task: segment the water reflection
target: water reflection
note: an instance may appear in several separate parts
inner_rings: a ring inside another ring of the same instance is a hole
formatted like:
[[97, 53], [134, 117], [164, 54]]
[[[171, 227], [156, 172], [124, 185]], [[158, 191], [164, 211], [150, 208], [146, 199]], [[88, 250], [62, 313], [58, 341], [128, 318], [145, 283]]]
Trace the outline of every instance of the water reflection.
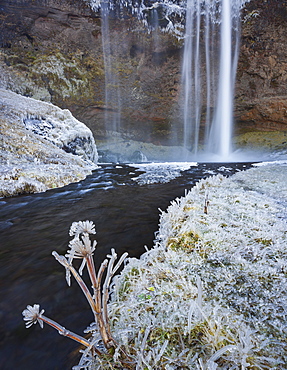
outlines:
[[52, 258], [51, 252], [55, 250], [61, 254], [65, 252], [69, 240], [68, 231], [72, 221], [91, 220], [95, 222], [97, 231], [96, 238], [98, 242], [95, 259], [97, 267], [112, 247], [119, 255], [128, 250], [130, 256], [138, 256], [144, 252], [144, 246], [153, 247], [154, 232], [158, 229], [159, 209], [166, 209], [172, 199], [179, 197], [197, 181], [216, 173], [222, 173], [227, 176], [239, 170], [248, 168], [251, 164], [217, 164], [200, 164], [183, 172], [181, 176], [165, 184], [139, 185], [132, 179], [142, 171], [128, 166], [103, 165], [84, 181], [59, 189], [51, 190], [45, 193], [2, 199], [0, 203], [0, 322], [0, 368], [4, 370], [19, 369], [39, 370], [68, 369], [77, 364], [78, 354], [78, 347], [76, 343], [61, 337], [51, 328], [46, 326], [42, 330], [38, 325], [26, 330], [21, 313], [27, 304], [40, 303], [45, 310], [45, 314], [59, 322], [69, 329], [81, 334], [93, 318], [78, 286], [74, 282], [70, 288], [66, 285], [64, 268]]

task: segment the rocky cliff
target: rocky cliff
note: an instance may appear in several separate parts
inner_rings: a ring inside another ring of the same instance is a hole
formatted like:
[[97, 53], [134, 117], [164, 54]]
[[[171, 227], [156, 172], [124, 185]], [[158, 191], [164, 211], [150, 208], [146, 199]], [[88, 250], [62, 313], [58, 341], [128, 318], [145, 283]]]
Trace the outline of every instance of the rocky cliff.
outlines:
[[286, 130], [287, 118], [287, 88], [286, 84], [287, 76], [287, 38], [286, 34], [287, 22], [287, 5], [286, 1], [280, 0], [263, 0], [265, 1], [252, 0], [247, 5], [243, 12], [243, 16], [241, 46], [237, 77], [236, 99], [235, 104], [235, 112], [240, 128], [245, 127], [250, 129], [253, 127], [259, 130]]
[[[119, 115], [122, 122], [121, 133], [129, 138], [163, 144], [168, 144], [171, 130], [179, 115], [180, 75], [182, 44], [177, 38], [166, 33], [155, 34], [147, 30], [142, 23], [127, 13], [123, 15], [121, 21], [114, 13], [109, 20], [109, 39], [103, 39], [100, 15], [92, 11], [84, 0], [1, 0], [1, 51], [0, 55], [1, 87], [7, 88], [27, 96], [51, 102], [61, 107], [70, 109], [74, 116], [89, 126], [99, 142], [104, 137], [107, 130], [113, 130]], [[251, 130], [286, 130], [287, 118], [287, 94], [286, 87], [287, 69], [286, 2], [282, 0], [252, 0], [246, 5], [242, 15], [242, 38], [237, 77], [235, 104], [236, 132], [243, 132]], [[105, 84], [107, 65], [116, 79], [110, 80], [108, 86]], [[103, 53], [105, 44], [109, 49], [109, 61]], [[105, 106], [106, 94], [110, 95], [111, 106]], [[121, 108], [116, 104], [120, 90]], [[105, 121], [110, 121], [110, 127], [105, 127]]]
[[[105, 106], [105, 76], [101, 29], [101, 22], [99, 16], [91, 11], [83, 0], [73, 2], [68, 0], [54, 1], [11, 1], [3, 0], [1, 9], [2, 15], [1, 66], [1, 86], [24, 95], [51, 102], [59, 106], [70, 109], [74, 115], [89, 126], [98, 138], [105, 133], [104, 121], [107, 114], [111, 116], [111, 122], [118, 107]], [[117, 74], [122, 93], [122, 114], [126, 121], [126, 126], [122, 129], [139, 139], [149, 139], [145, 136], [147, 131], [158, 130], [165, 134], [165, 122], [168, 122], [178, 86], [178, 61], [179, 47], [176, 39], [162, 34], [161, 49], [154, 51], [153, 39], [144, 26], [134, 18], [129, 17], [122, 21], [110, 18], [109, 46], [111, 50], [111, 68]], [[110, 93], [114, 94], [114, 89], [112, 85]], [[143, 125], [149, 124], [149, 130]], [[137, 31], [130, 32], [129, 28]]]

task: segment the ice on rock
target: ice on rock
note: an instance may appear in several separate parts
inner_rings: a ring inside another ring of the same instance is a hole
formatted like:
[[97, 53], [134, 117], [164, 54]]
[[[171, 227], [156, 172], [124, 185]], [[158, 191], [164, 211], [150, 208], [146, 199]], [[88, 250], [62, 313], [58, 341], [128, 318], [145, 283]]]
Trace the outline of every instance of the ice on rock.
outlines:
[[1, 111], [15, 118], [18, 122], [23, 124], [26, 129], [44, 138], [67, 152], [78, 155], [93, 162], [97, 163], [97, 151], [92, 133], [86, 125], [74, 118], [69, 110], [60, 108], [50, 103], [39, 101], [32, 98], [28, 98], [4, 89], [0, 89], [0, 93]]
[[70, 111], [61, 109], [51, 104], [25, 97], [7, 90], [0, 89], [0, 133], [1, 137], [0, 158], [0, 196], [6, 196], [44, 191], [51, 188], [59, 187], [82, 180], [97, 167], [98, 154], [92, 133], [88, 127], [73, 117]]

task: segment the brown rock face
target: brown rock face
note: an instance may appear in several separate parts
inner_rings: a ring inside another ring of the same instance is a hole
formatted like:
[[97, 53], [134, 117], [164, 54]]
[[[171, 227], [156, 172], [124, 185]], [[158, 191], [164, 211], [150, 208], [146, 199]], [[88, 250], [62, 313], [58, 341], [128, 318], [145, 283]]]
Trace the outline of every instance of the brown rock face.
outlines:
[[271, 98], [254, 99], [254, 102], [250, 104], [249, 109], [242, 113], [241, 119], [249, 123], [251, 127], [260, 128], [263, 130], [287, 130], [287, 98], [285, 97], [279, 98], [281, 97], [269, 97]]
[[286, 34], [287, 20], [287, 5], [285, 1], [273, 0], [262, 1], [252, 0], [246, 7], [243, 12], [242, 34], [241, 41], [242, 45], [239, 60], [237, 76], [237, 82], [235, 102], [235, 113], [239, 127], [248, 129], [253, 127], [263, 130], [277, 130], [286, 129], [287, 119], [286, 111], [287, 103], [287, 38]]
[[[179, 99], [180, 93], [182, 43], [169, 34], [148, 32], [142, 24], [127, 13], [121, 21], [115, 13], [109, 20], [109, 38], [104, 39], [101, 29], [102, 25], [100, 15], [92, 12], [85, 0], [1, 0], [0, 71], [0, 86], [34, 98], [49, 101], [61, 107], [70, 109], [74, 116], [91, 128], [95, 136], [99, 140], [106, 135], [106, 130], [120, 130], [125, 137], [155, 143], [167, 144], [176, 140], [170, 133], [180, 119]], [[287, 6], [285, 1], [273, 0], [251, 0], [242, 12], [242, 37], [238, 68], [234, 109], [237, 131], [258, 129], [263, 130], [285, 130], [287, 98], [286, 82], [287, 76], [287, 39], [286, 32]], [[105, 105], [106, 95], [109, 95], [109, 106]], [[177, 139], [180, 140], [181, 134], [178, 128]], [[109, 56], [102, 51], [109, 49]], [[117, 123], [120, 117], [121, 123], [120, 129]], [[107, 76], [107, 69], [113, 77]]]

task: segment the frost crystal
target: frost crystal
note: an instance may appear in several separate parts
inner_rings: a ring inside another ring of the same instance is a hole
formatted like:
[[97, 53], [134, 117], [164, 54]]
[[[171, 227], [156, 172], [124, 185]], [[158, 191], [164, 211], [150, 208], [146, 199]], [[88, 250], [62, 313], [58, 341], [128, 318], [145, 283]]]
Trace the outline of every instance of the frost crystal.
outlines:
[[70, 228], [70, 230], [69, 235], [72, 236], [78, 236], [78, 235], [83, 233], [92, 234], [96, 234], [95, 227], [94, 223], [91, 221], [86, 220], [86, 221], [73, 222]]
[[23, 318], [24, 321], [28, 321], [26, 323], [26, 328], [28, 328], [37, 323], [37, 321], [42, 329], [43, 327], [43, 322], [41, 318], [41, 316], [44, 312], [44, 310], [43, 308], [40, 313], [40, 309], [40, 305], [36, 304], [33, 305], [35, 306], [28, 305], [27, 307], [22, 313], [24, 317]]
[[92, 244], [87, 233], [84, 233], [81, 240], [79, 239], [78, 235], [72, 240], [69, 243], [70, 251], [69, 249], [66, 255], [65, 255], [68, 259], [68, 263], [71, 264], [74, 258], [78, 258], [83, 259], [79, 272], [81, 275], [86, 262], [86, 257], [91, 256], [92, 256], [97, 244], [95, 240]]

